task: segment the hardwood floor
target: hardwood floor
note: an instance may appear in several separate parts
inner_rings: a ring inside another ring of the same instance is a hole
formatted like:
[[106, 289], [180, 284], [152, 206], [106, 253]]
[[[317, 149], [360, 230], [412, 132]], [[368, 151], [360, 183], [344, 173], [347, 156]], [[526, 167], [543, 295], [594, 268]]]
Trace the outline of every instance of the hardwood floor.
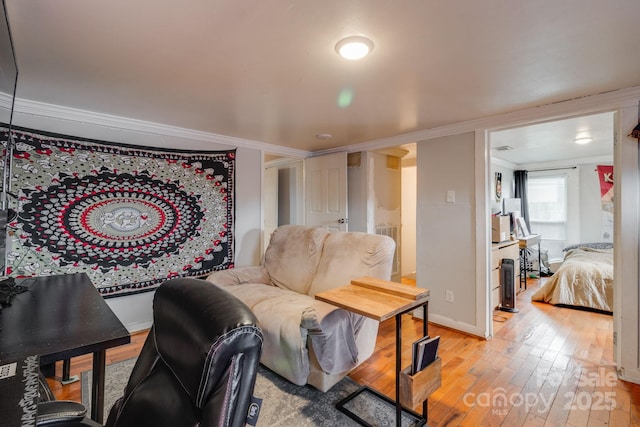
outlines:
[[[439, 355], [442, 360], [442, 385], [429, 399], [428, 426], [640, 426], [640, 386], [617, 379], [613, 361], [612, 316], [598, 313], [551, 306], [547, 304], [530, 302], [530, 296], [539, 287], [539, 279], [528, 280], [528, 289], [518, 295], [517, 306], [520, 313], [494, 312], [494, 338], [486, 340], [430, 324], [428, 333], [441, 336]], [[368, 385], [390, 396], [395, 396], [395, 320], [390, 320], [381, 324], [375, 354], [350, 374], [357, 383]], [[422, 335], [422, 321], [406, 315], [403, 319], [403, 366], [410, 364], [410, 343]], [[123, 360], [137, 355], [146, 336], [146, 331], [132, 335], [132, 344], [108, 350], [107, 363]], [[62, 386], [59, 381], [50, 379], [49, 383], [58, 399], [80, 400], [80, 383]], [[83, 356], [72, 359], [71, 375], [91, 369], [91, 357]], [[56, 374], [61, 375], [60, 362]]]

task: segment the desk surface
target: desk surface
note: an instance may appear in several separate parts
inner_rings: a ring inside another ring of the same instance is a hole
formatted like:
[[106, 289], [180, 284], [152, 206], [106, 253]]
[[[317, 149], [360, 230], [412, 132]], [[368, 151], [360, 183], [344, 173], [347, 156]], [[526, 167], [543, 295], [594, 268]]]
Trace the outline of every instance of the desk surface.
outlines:
[[0, 313], [0, 362], [16, 360], [33, 355], [39, 355], [41, 364], [45, 364], [129, 343], [130, 339], [129, 332], [115, 315], [97, 291], [86, 274], [78, 274], [31, 278], [17, 279], [16, 284], [27, 286], [29, 291], [16, 295], [11, 306], [2, 309]]
[[429, 290], [366, 277], [350, 281], [352, 284], [315, 294], [315, 298], [381, 322], [401, 313], [424, 304], [429, 298]]
[[519, 246], [521, 249], [534, 246], [540, 243], [541, 241], [541, 235], [539, 234], [531, 234], [525, 237], [521, 237], [517, 240], [519, 241]]

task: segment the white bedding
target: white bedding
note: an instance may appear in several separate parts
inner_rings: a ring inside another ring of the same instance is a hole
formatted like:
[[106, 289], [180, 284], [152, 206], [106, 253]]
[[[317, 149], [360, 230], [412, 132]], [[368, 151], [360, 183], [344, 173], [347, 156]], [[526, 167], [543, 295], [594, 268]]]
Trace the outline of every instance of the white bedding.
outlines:
[[613, 249], [596, 249], [583, 247], [570, 250], [566, 253], [563, 263], [555, 274], [531, 297], [532, 301], [546, 302], [551, 304], [584, 307], [610, 312], [613, 312]]

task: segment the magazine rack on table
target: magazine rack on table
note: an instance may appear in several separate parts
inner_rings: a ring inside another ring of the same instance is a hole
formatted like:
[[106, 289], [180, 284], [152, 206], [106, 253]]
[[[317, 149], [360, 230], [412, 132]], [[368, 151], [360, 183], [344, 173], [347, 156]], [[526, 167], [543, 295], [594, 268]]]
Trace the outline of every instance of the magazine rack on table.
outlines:
[[[423, 311], [423, 336], [428, 335], [428, 312], [429, 290], [378, 279], [367, 277], [352, 280], [351, 284], [316, 294], [315, 298], [350, 311], [382, 322], [395, 316], [396, 322], [396, 396], [395, 401], [365, 386], [346, 398], [338, 404], [339, 409], [364, 426], [369, 424], [344, 408], [343, 404], [367, 389], [396, 407], [396, 426], [401, 426], [402, 410], [423, 421], [420, 425], [426, 424], [427, 418], [427, 404], [426, 397], [419, 401], [423, 393], [417, 391], [427, 383], [431, 384], [432, 380], [427, 381], [428, 376], [435, 375], [436, 363], [430, 370], [428, 367], [407, 379], [410, 383], [414, 380], [413, 386], [409, 385], [402, 386], [407, 390], [401, 394], [401, 378], [403, 374], [401, 369], [402, 339], [401, 327], [402, 315], [421, 307]], [[423, 412], [422, 416], [411, 411], [421, 400], [423, 404]], [[440, 370], [437, 369], [437, 389], [440, 379]], [[414, 401], [419, 402], [411, 405]], [[439, 359], [437, 365], [439, 369]]]

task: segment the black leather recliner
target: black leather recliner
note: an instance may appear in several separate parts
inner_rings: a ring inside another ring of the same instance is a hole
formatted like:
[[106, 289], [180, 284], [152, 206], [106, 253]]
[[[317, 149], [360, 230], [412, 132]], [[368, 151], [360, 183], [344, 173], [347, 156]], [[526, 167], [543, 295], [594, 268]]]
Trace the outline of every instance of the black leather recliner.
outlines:
[[[255, 317], [248, 307], [226, 291], [203, 280], [182, 278], [167, 281], [157, 289], [153, 305], [153, 325], [146, 340], [121, 398], [111, 408], [106, 425], [110, 427], [244, 426], [255, 382], [262, 349], [262, 334]], [[67, 424], [57, 424], [63, 420], [55, 410], [55, 401], [39, 410], [39, 425], [96, 425], [88, 419], [76, 424], [67, 419]]]

